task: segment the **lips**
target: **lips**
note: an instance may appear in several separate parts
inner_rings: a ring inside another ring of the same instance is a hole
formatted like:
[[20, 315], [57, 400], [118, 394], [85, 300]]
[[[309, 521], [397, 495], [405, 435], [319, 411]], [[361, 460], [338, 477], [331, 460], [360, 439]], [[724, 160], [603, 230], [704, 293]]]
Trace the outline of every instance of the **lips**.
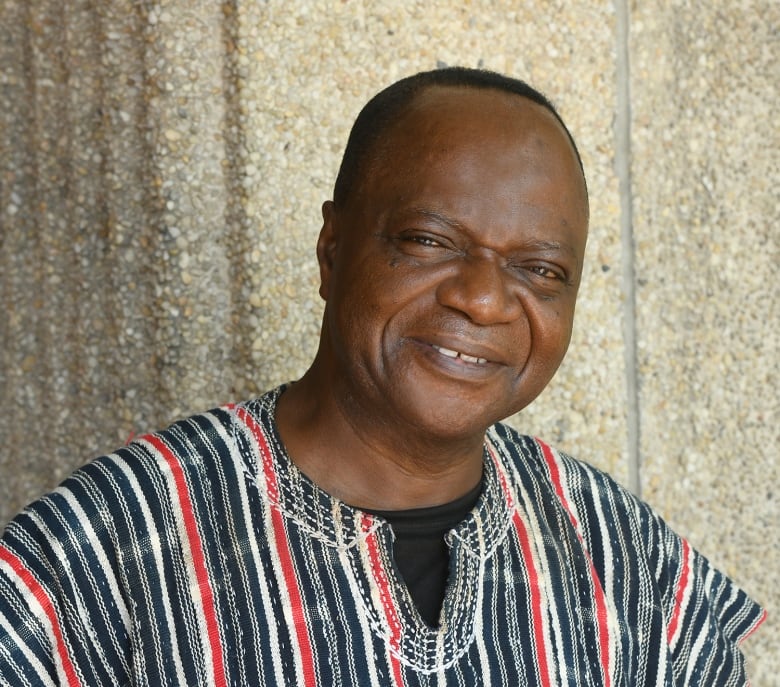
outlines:
[[483, 365], [487, 363], [487, 359], [481, 357], [469, 355], [463, 352], [454, 350], [440, 346], [432, 345], [433, 348], [443, 355], [449, 358], [458, 358], [468, 363]]

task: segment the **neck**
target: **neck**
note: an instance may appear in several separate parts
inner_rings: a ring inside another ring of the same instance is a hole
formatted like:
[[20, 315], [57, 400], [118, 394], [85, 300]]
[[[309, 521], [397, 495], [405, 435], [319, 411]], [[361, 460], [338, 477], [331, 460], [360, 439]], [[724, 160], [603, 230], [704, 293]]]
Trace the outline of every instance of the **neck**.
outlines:
[[334, 387], [318, 383], [316, 371], [310, 370], [301, 380], [290, 387], [280, 397], [276, 411], [276, 420], [279, 432], [292, 461], [308, 477], [326, 492], [353, 506], [378, 510], [395, 510], [435, 506], [454, 500], [471, 490], [481, 479], [484, 435], [449, 440], [416, 432], [412, 428], [394, 425], [392, 420], [377, 418], [322, 390]]

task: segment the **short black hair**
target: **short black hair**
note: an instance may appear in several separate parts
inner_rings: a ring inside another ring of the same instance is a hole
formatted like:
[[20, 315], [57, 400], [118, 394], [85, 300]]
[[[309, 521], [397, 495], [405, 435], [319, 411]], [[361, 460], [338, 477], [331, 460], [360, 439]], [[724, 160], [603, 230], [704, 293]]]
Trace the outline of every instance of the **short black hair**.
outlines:
[[366, 163], [370, 162], [380, 139], [421, 91], [433, 86], [458, 86], [482, 89], [496, 89], [526, 98], [542, 106], [552, 113], [564, 129], [573, 148], [585, 181], [584, 167], [574, 139], [554, 106], [545, 95], [521, 80], [488, 70], [459, 67], [447, 67], [418, 73], [399, 80], [378, 93], [365, 105], [358, 115], [351, 130], [334, 187], [333, 200], [337, 206], [345, 204], [352, 188], [365, 170]]

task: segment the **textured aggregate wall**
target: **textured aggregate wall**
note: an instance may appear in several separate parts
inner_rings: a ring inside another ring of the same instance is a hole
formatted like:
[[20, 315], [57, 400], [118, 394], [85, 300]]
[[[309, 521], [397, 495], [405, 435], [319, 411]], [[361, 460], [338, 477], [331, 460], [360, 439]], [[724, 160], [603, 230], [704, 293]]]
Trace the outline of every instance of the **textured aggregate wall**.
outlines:
[[[612, 472], [619, 480], [636, 488], [675, 526], [771, 610], [780, 607], [775, 578], [780, 565], [778, 496], [777, 303], [778, 164], [775, 120], [779, 5], [771, 0], [735, 3], [647, 1], [629, 9], [621, 2], [451, 1], [262, 1], [0, 0], [0, 520], [4, 520], [90, 457], [190, 412], [253, 395], [302, 373], [315, 350], [321, 312], [314, 254], [321, 202], [328, 198], [351, 121], [366, 99], [393, 79], [441, 64], [484, 66], [525, 78], [552, 96], [579, 142], [592, 192], [592, 219], [587, 266], [571, 351], [553, 385], [512, 423]], [[777, 620], [771, 620], [746, 646], [755, 685], [771, 685], [780, 671]]]
[[744, 648], [755, 660], [753, 687], [780, 685], [780, 594], [777, 589], [780, 572], [780, 395], [779, 318], [780, 158], [778, 104], [780, 2], [709, 2], [638, 2], [631, 21], [632, 125], [634, 234], [636, 243], [637, 323], [641, 413], [642, 495], [718, 565], [741, 581], [769, 610], [769, 620]]

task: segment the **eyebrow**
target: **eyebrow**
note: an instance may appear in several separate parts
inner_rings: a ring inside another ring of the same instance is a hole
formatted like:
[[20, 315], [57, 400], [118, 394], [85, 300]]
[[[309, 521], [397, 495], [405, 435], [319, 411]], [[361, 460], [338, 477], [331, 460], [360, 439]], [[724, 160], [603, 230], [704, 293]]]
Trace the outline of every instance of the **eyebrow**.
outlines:
[[465, 232], [466, 228], [463, 224], [456, 220], [440, 213], [434, 210], [424, 208], [416, 207], [411, 210], [412, 211], [430, 218], [440, 223], [445, 224], [454, 228]]

